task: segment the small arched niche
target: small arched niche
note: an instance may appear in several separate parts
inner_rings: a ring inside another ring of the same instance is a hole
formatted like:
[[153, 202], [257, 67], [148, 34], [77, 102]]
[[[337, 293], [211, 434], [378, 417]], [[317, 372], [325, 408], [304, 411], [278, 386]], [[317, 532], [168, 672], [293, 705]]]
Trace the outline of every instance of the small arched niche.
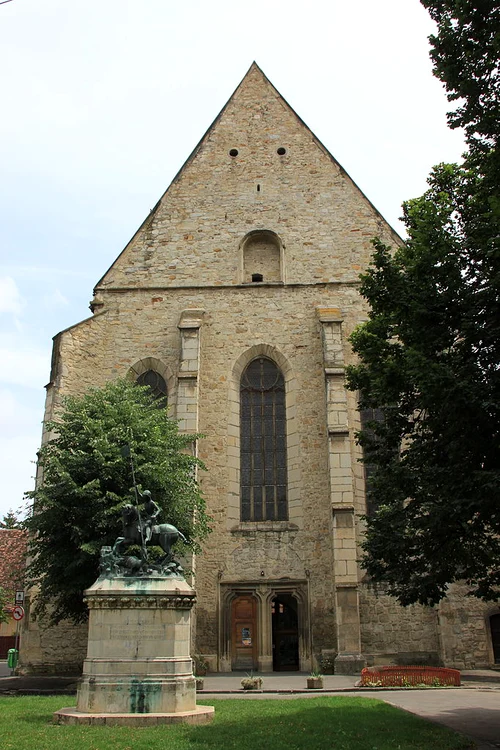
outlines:
[[283, 246], [277, 234], [268, 230], [256, 230], [246, 235], [241, 244], [242, 272], [242, 283], [274, 283], [283, 281]]

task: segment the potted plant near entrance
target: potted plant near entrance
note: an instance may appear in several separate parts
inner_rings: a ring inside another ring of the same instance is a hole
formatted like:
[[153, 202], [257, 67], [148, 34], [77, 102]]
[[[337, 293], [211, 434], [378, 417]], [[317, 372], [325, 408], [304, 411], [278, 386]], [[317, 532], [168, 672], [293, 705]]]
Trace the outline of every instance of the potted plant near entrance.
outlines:
[[242, 689], [247, 690], [258, 690], [262, 688], [262, 678], [258, 676], [255, 676], [251, 673], [241, 680]]
[[312, 671], [307, 679], [307, 689], [323, 689], [323, 675], [316, 671]]

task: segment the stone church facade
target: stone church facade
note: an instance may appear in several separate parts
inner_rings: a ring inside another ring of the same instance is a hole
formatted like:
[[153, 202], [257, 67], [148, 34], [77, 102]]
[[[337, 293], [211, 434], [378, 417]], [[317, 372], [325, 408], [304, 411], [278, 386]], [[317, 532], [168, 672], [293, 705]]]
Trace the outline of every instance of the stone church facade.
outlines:
[[[254, 63], [237, 89], [132, 240], [95, 287], [90, 318], [56, 335], [46, 410], [48, 420], [64, 394], [77, 394], [121, 375], [152, 382], [167, 390], [170, 412], [183, 431], [204, 433], [196, 449], [209, 470], [199, 477], [214, 527], [203, 552], [195, 561], [196, 619], [193, 646], [215, 672], [235, 669], [329, 671], [353, 673], [366, 664], [430, 662], [468, 668], [490, 666], [500, 654], [497, 633], [500, 608], [467, 599], [457, 586], [439, 607], [402, 607], [368, 583], [358, 563], [363, 515], [366, 511], [364, 472], [354, 434], [360, 425], [356, 394], [345, 391], [344, 367], [353, 360], [347, 337], [368, 313], [358, 291], [359, 272], [369, 264], [373, 236], [395, 246], [401, 240]], [[85, 630], [68, 625], [45, 629], [27, 614], [21, 669], [34, 672], [72, 670], [84, 659]]]

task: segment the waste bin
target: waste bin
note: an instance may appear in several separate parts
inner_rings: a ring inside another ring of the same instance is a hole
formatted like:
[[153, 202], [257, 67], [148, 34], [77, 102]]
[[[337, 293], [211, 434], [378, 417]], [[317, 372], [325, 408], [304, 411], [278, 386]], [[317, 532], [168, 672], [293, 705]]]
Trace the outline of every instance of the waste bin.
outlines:
[[7, 664], [10, 669], [15, 669], [17, 664], [19, 651], [14, 648], [12, 648], [8, 650], [7, 657]]

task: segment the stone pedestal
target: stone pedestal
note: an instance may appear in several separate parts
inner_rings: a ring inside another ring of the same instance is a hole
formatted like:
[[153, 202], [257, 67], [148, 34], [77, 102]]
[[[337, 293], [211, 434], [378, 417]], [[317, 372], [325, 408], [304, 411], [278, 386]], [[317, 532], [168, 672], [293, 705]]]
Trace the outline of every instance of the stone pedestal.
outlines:
[[99, 580], [84, 593], [89, 611], [88, 650], [77, 695], [77, 707], [61, 709], [54, 716], [56, 723], [112, 724], [141, 725], [184, 722], [199, 723], [210, 721], [213, 716], [213, 707], [196, 707], [196, 689], [190, 654], [190, 617], [195, 598], [195, 592], [184, 579], [155, 577], [147, 578], [116, 577]]

